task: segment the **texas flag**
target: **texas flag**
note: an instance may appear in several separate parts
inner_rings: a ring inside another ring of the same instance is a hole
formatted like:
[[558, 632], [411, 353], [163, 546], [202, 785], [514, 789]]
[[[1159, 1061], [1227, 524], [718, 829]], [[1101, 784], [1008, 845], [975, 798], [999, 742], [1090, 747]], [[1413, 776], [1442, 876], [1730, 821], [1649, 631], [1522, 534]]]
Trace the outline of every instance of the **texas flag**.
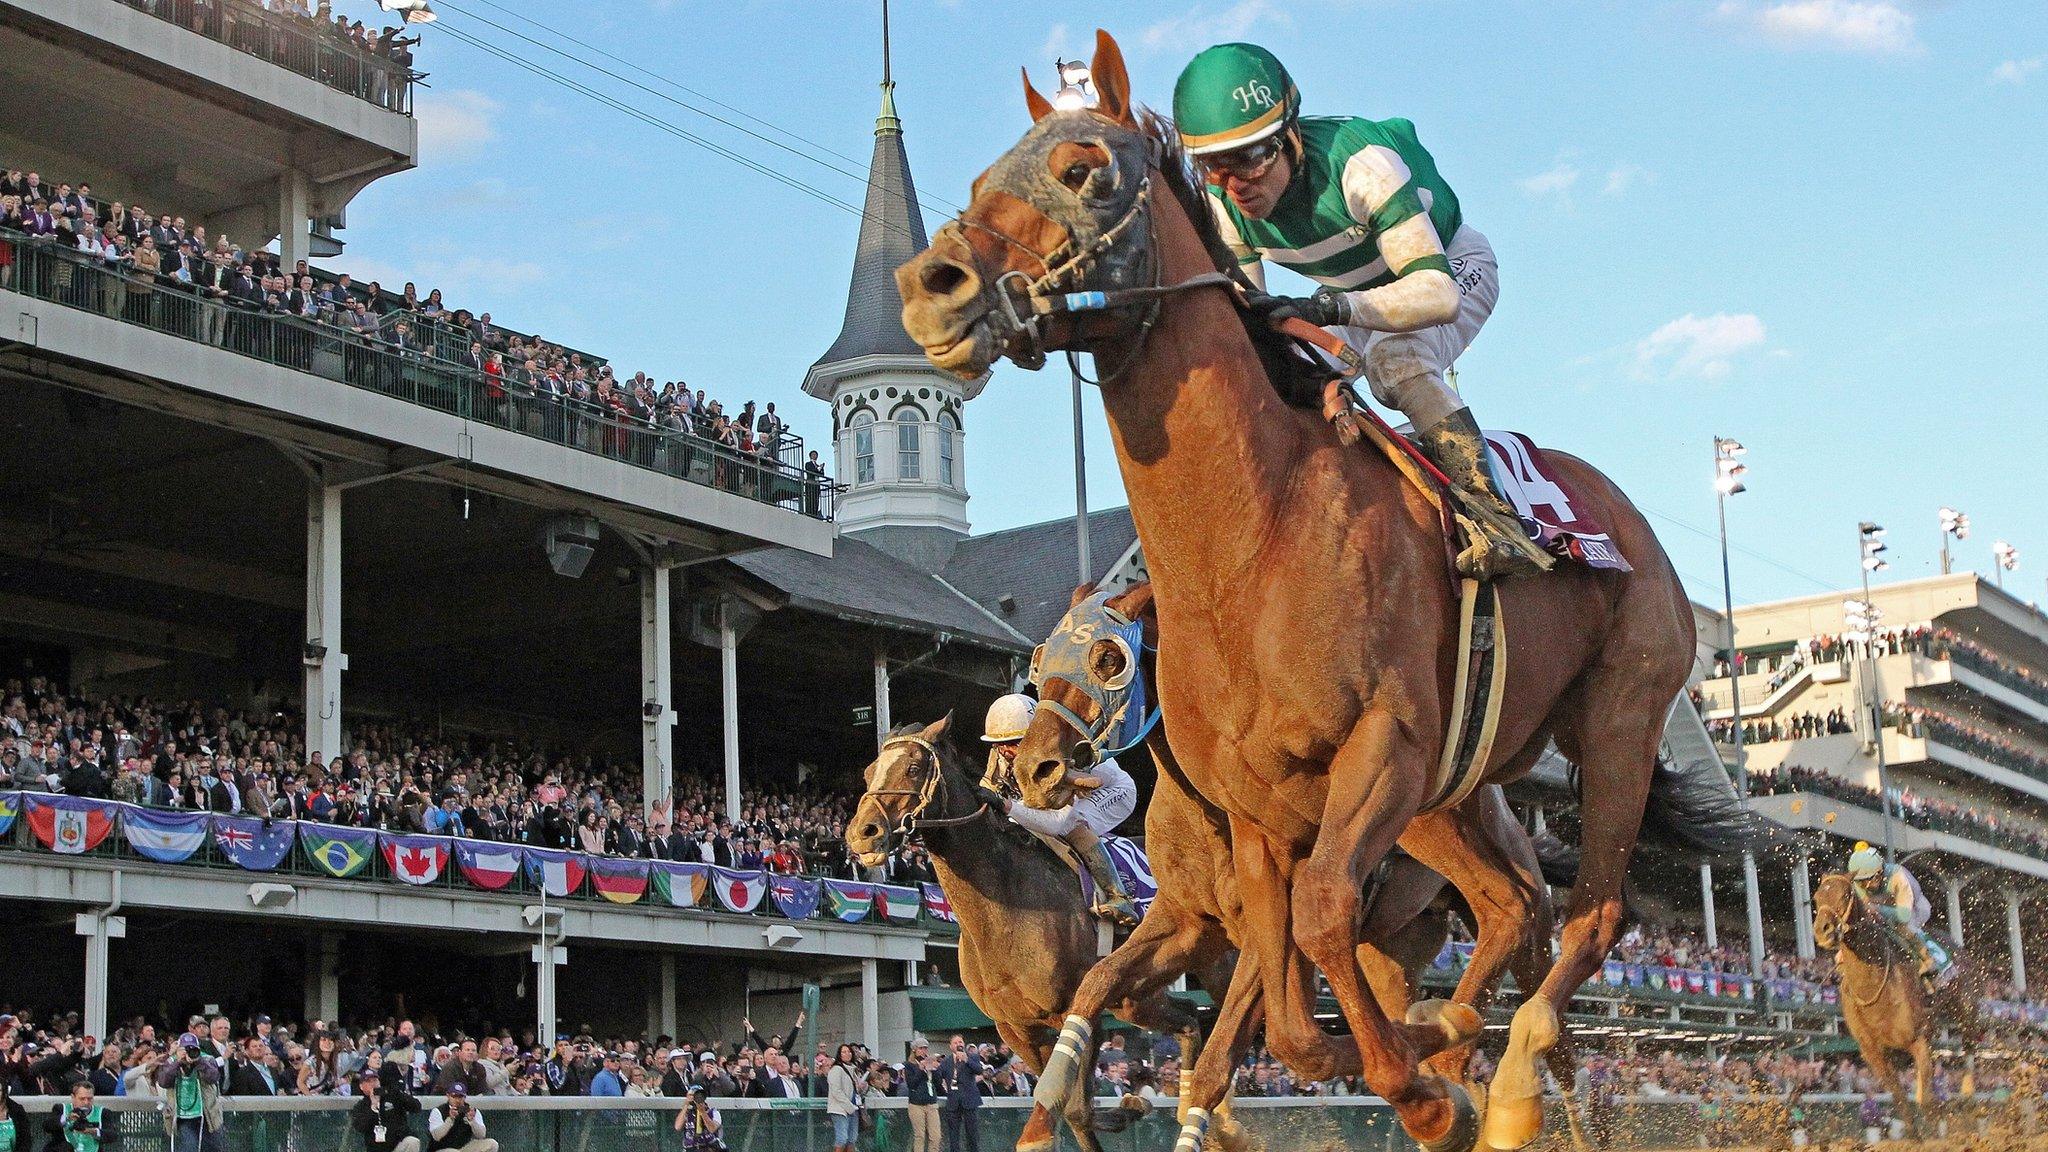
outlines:
[[447, 865], [450, 853], [449, 840], [443, 837], [388, 834], [380, 836], [381, 847], [393, 878], [409, 885], [419, 886], [432, 883], [442, 875]]
[[575, 893], [581, 888], [587, 868], [585, 858], [581, 853], [535, 848], [526, 848], [524, 852], [528, 880], [551, 896], [566, 897]]
[[759, 906], [769, 886], [766, 872], [713, 867], [711, 885], [726, 910], [738, 913], [750, 913]]
[[495, 891], [506, 888], [520, 871], [522, 862], [521, 850], [515, 846], [484, 842], [458, 840], [455, 845], [456, 860], [465, 879], [471, 884], [484, 890]]

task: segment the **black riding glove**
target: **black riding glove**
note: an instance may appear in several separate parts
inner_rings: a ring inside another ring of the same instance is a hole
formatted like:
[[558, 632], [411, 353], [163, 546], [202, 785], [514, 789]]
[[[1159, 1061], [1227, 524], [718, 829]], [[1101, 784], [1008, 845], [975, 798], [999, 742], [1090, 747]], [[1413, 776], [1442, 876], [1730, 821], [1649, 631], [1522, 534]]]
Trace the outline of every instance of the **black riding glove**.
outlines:
[[980, 799], [996, 812], [1006, 814], [1009, 801], [997, 791], [984, 785], [976, 787], [976, 793]]
[[1308, 298], [1271, 295], [1254, 289], [1246, 289], [1244, 293], [1247, 310], [1258, 316], [1271, 326], [1284, 319], [1299, 319], [1318, 327], [1343, 326], [1351, 323], [1353, 316], [1351, 305], [1343, 293], [1324, 287]]

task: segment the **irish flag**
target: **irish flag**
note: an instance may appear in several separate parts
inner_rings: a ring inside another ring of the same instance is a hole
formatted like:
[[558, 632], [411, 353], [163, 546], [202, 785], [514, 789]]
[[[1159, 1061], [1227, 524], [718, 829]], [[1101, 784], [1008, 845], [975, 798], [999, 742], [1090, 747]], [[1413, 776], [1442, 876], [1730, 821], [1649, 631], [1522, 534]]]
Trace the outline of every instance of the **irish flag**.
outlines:
[[38, 841], [46, 848], [65, 854], [81, 854], [96, 848], [112, 830], [115, 805], [109, 802], [59, 795], [27, 795], [28, 822]]
[[575, 893], [581, 888], [587, 868], [585, 856], [581, 853], [527, 847], [524, 851], [527, 874], [530, 882], [551, 896], [566, 897]]
[[631, 904], [640, 901], [647, 891], [649, 882], [648, 865], [645, 859], [612, 857], [590, 857], [589, 869], [591, 886], [601, 896], [612, 903]]
[[657, 899], [673, 907], [685, 908], [697, 906], [704, 897], [708, 886], [708, 866], [698, 863], [680, 863], [654, 860], [651, 865], [651, 884]]

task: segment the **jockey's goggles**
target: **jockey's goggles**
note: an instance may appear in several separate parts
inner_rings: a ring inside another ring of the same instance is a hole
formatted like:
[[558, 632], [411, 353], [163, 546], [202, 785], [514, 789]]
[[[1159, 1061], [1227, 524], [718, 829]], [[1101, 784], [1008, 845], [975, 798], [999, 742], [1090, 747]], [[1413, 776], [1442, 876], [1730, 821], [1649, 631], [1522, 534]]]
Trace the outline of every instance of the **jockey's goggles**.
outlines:
[[1240, 148], [1198, 156], [1195, 159], [1211, 182], [1219, 182], [1226, 176], [1239, 182], [1250, 182], [1258, 180], [1269, 172], [1282, 153], [1282, 135], [1276, 135]]

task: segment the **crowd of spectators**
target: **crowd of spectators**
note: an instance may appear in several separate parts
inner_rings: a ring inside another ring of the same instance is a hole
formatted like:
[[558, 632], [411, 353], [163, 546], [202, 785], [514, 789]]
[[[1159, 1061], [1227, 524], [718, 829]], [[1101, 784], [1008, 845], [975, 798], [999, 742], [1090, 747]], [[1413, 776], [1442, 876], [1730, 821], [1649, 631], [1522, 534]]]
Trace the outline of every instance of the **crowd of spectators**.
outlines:
[[[1825, 713], [1803, 712], [1786, 716], [1745, 720], [1742, 726], [1742, 736], [1744, 744], [1756, 744], [1788, 740], [1804, 739], [1851, 732], [1853, 728], [1846, 708], [1838, 707]], [[1709, 732], [1719, 742], [1731, 742], [1734, 735], [1734, 723], [1730, 718], [1708, 721]]]
[[[1963, 837], [2048, 861], [2048, 837], [2031, 825], [2019, 823], [1997, 810], [1918, 794], [1907, 787], [1894, 787], [1891, 796], [1893, 814], [1916, 828]], [[1875, 811], [1881, 810], [1883, 795], [1876, 789], [1861, 785], [1822, 770], [1787, 764], [1766, 773], [1752, 774], [1751, 794], [1761, 796], [1802, 793], [1826, 796]]]
[[[1774, 691], [1808, 664], [1828, 663], [1867, 655], [1888, 656], [1915, 654], [1934, 660], [1955, 662], [2039, 702], [2048, 703], [2048, 675], [2019, 663], [1951, 629], [1926, 623], [1879, 631], [1866, 642], [1840, 633], [1815, 636], [1782, 655], [1764, 658], [1772, 672], [1764, 694]], [[1729, 662], [1724, 658], [1715, 661], [1714, 675], [1718, 678], [1728, 675]], [[1757, 672], [1745, 653], [1744, 675]]]
[[407, 89], [414, 78], [412, 46], [421, 38], [402, 36], [403, 27], [384, 27], [380, 32], [333, 10], [332, 0], [318, 0], [316, 8], [301, 0], [124, 0], [131, 7], [357, 95], [393, 111], [407, 111]]
[[137, 804], [504, 841], [604, 854], [697, 861], [784, 873], [916, 883], [933, 879], [928, 857], [916, 845], [902, 845], [880, 872], [858, 870], [843, 844], [851, 798], [814, 789], [761, 789], [743, 793], [738, 822], [725, 818], [723, 791], [689, 775], [677, 778], [677, 791], [642, 814], [639, 771], [592, 757], [551, 756], [538, 747], [465, 741], [395, 724], [363, 724], [355, 731], [353, 749], [329, 765], [304, 751], [299, 732], [280, 717], [147, 699], [87, 699], [66, 693], [43, 677], [0, 684], [0, 787], [63, 793]]
[[438, 288], [421, 295], [415, 283], [389, 293], [377, 280], [358, 285], [350, 275], [316, 272], [303, 259], [287, 270], [276, 253], [247, 249], [172, 212], [97, 198], [89, 184], [46, 183], [38, 172], [10, 169], [0, 174], [0, 287], [14, 286], [19, 245], [62, 248], [81, 262], [53, 261], [45, 290], [79, 307], [312, 370], [317, 346], [334, 345], [340, 372], [351, 382], [396, 387], [410, 366], [433, 369], [427, 380], [466, 381], [476, 389], [485, 418], [651, 466], [658, 451], [688, 474], [701, 465], [710, 482], [759, 494], [765, 473], [785, 473], [800, 482], [805, 512], [819, 515], [826, 470], [814, 450], [806, 456], [773, 402], [747, 401], [736, 410], [679, 380], [659, 382], [642, 370], [622, 379], [611, 364], [543, 338], [506, 331], [488, 313], [447, 306]]

